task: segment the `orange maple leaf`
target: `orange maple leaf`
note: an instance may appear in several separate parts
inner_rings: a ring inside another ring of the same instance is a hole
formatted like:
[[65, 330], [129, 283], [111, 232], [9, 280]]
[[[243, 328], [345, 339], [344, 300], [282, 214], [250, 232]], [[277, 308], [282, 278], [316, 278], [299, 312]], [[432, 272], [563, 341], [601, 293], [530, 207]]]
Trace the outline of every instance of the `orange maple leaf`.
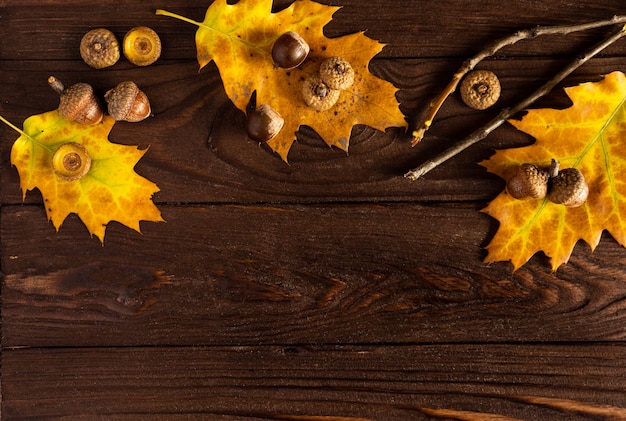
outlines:
[[[163, 221], [160, 212], [151, 200], [152, 193], [160, 191], [155, 184], [135, 173], [133, 168], [146, 151], [135, 147], [110, 143], [107, 137], [115, 122], [110, 116], [105, 116], [102, 123], [94, 125], [84, 125], [64, 120], [56, 110], [26, 118], [23, 131], [10, 125], [22, 135], [14, 142], [11, 152], [11, 163], [17, 168], [20, 178], [20, 185], [25, 196], [27, 190], [39, 189], [42, 195], [47, 215], [57, 230], [70, 213], [76, 213], [86, 226], [91, 234], [104, 241], [105, 229], [108, 222], [115, 220], [139, 232], [139, 220]], [[61, 146], [71, 143], [82, 145], [89, 156], [91, 164], [88, 172], [81, 178], [70, 181], [59, 176], [53, 170], [53, 155]]]
[[564, 89], [574, 105], [564, 110], [548, 109], [530, 110], [520, 121], [509, 120], [514, 126], [536, 138], [536, 143], [526, 147], [498, 151], [489, 159], [480, 163], [491, 172], [505, 179], [509, 179], [520, 164], [529, 163], [545, 167], [549, 166], [552, 157], [561, 162], [561, 168], [576, 167], [582, 172], [589, 186], [589, 198], [583, 206], [576, 208], [568, 208], [544, 200], [516, 200], [504, 191], [495, 198], [483, 211], [500, 221], [500, 227], [488, 246], [487, 262], [511, 260], [515, 270], [520, 267], [537, 252], [542, 251], [551, 258], [552, 269], [556, 270], [560, 265], [567, 262], [576, 243], [582, 239], [594, 250], [599, 242], [603, 230], [607, 230], [623, 247], [626, 243], [626, 163], [626, 148], [623, 143], [626, 136], [626, 76], [619, 71], [605, 76], [600, 82], [582, 84]]
[[[272, 0], [241, 0], [233, 5], [227, 4], [226, 0], [217, 0], [208, 8], [203, 22], [197, 22], [160, 9], [156, 13], [178, 18], [199, 26], [196, 34], [197, 58], [201, 68], [212, 60], [216, 62], [228, 96], [239, 109], [245, 112], [252, 92], [256, 90], [258, 104], [268, 104], [284, 117], [285, 123], [282, 131], [267, 144], [286, 161], [288, 153], [295, 139], [295, 134], [301, 125], [312, 127], [329, 146], [335, 146], [347, 152], [352, 127], [356, 124], [364, 124], [382, 131], [389, 127], [406, 127], [406, 122], [395, 97], [397, 89], [390, 83], [374, 76], [368, 70], [369, 61], [385, 47], [361, 33], [357, 33], [331, 39], [324, 37], [323, 28], [339, 8], [320, 4], [307, 0], [296, 1], [287, 8], [276, 13], [271, 13]], [[350, 62], [356, 73], [355, 81], [351, 88], [342, 91], [338, 102], [328, 111], [316, 111], [307, 106], [302, 99], [301, 87], [304, 79], [317, 72], [323, 60], [333, 56], [341, 56]], [[290, 70], [275, 68], [272, 60], [271, 51], [275, 40], [282, 34], [292, 30], [304, 37], [312, 50], [302, 66]]]

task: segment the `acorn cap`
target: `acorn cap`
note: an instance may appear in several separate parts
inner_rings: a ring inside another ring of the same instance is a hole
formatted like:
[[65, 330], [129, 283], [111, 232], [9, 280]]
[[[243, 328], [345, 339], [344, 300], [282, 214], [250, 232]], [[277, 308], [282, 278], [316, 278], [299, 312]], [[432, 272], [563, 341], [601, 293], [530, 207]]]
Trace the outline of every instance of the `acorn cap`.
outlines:
[[332, 107], [337, 101], [341, 92], [331, 88], [323, 82], [319, 74], [314, 74], [314, 75], [306, 79], [302, 86], [302, 93], [305, 103], [310, 107], [318, 111], [323, 111]]
[[109, 30], [105, 28], [96, 28], [88, 32], [82, 37], [80, 45], [80, 52], [81, 56], [86, 63], [93, 68], [100, 69], [111, 66], [119, 60], [120, 56], [120, 50], [118, 42], [114, 34]]
[[320, 66], [320, 77], [330, 88], [339, 90], [348, 89], [354, 82], [355, 72], [350, 63], [340, 57], [335, 56], [327, 59], [322, 62]]
[[476, 70], [467, 74], [463, 80], [460, 87], [460, 91], [463, 102], [470, 107], [479, 110], [483, 110], [495, 104], [499, 98], [501, 90], [500, 82], [495, 73], [487, 70]]
[[561, 204], [568, 207], [578, 207], [584, 204], [587, 199], [589, 192], [589, 188], [581, 171], [575, 168], [567, 168], [559, 172], [557, 176], [550, 179], [550, 191], [548, 194], [548, 199], [557, 204]]
[[126, 81], [119, 84], [114, 88], [105, 93], [105, 99], [108, 105], [108, 113], [117, 121], [121, 121], [138, 122], [148, 117], [151, 113], [150, 103], [144, 92], [140, 90], [138, 86], [133, 81]]
[[157, 33], [151, 28], [144, 26], [139, 26], [132, 29], [126, 33], [123, 42], [123, 53], [130, 62], [138, 66], [147, 66], [157, 61], [161, 53], [161, 41]]
[[54, 153], [52, 157], [52, 167], [55, 174], [66, 181], [73, 181], [81, 178], [89, 172], [91, 164], [91, 159], [85, 147], [79, 143], [69, 142], [60, 146]]

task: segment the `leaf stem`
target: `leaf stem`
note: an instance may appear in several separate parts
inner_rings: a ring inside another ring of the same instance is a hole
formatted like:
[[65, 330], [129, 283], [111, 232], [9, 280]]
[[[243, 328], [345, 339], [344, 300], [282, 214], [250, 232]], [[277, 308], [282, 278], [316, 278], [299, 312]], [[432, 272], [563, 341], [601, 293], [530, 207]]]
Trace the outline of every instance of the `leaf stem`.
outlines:
[[403, 175], [412, 180], [416, 180], [431, 170], [484, 138], [514, 115], [528, 107], [537, 100], [547, 94], [559, 83], [583, 64], [626, 34], [626, 24], [619, 31], [608, 37], [593, 47], [583, 55], [578, 57], [548, 81], [526, 98], [511, 108], [505, 108], [493, 119], [454, 146], [446, 150], [432, 159], [428, 160], [419, 166]]
[[174, 18], [199, 26], [201, 25], [201, 23], [183, 16], [174, 13], [161, 9], [157, 9], [156, 11], [156, 15], [161, 15], [170, 17]]
[[432, 124], [433, 120], [445, 101], [456, 89], [461, 79], [479, 63], [484, 59], [493, 55], [501, 49], [522, 40], [535, 38], [542, 35], [565, 34], [608, 26], [620, 23], [626, 23], [626, 16], [616, 16], [607, 20], [591, 22], [577, 25], [553, 26], [540, 26], [518, 31], [513, 34], [498, 40], [481, 51], [473, 57], [466, 60], [453, 76], [451, 80], [441, 93], [430, 103], [427, 114], [420, 127], [412, 133], [412, 146], [414, 146], [422, 140], [426, 132]]
[[23, 130], [20, 129], [9, 121], [0, 115], [0, 121], [4, 122], [7, 125], [20, 134], [21, 135], [30, 138], [30, 136], [26, 134]]

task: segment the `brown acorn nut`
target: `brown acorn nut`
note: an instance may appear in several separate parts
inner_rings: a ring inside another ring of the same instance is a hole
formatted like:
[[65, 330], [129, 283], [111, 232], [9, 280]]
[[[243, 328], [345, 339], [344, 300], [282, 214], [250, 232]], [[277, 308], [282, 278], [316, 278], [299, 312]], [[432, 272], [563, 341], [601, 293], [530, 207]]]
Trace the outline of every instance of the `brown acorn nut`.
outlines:
[[333, 89], [324, 83], [319, 74], [315, 74], [305, 80], [302, 86], [302, 93], [305, 103], [310, 107], [318, 111], [323, 111], [332, 107], [337, 101], [340, 94], [340, 90]]
[[568, 168], [560, 171], [556, 176], [550, 178], [549, 187], [548, 199], [557, 204], [561, 204], [567, 207], [578, 207], [583, 205], [588, 198], [589, 190], [588, 186], [582, 173], [577, 168]]
[[151, 115], [151, 109], [149, 101], [145, 93], [139, 89], [135, 82], [127, 81], [119, 84], [114, 88], [105, 93], [105, 99], [108, 105], [108, 113], [117, 121], [139, 122]]
[[549, 177], [548, 172], [539, 168], [535, 164], [523, 163], [518, 169], [514, 175], [508, 180], [506, 188], [508, 193], [515, 199], [541, 199], [546, 196], [548, 188], [548, 181]]
[[354, 70], [348, 61], [340, 57], [335, 56], [327, 59], [322, 62], [320, 66], [320, 76], [326, 85], [333, 89], [342, 90], [348, 89], [354, 82], [354, 78], [355, 74]]
[[157, 33], [151, 28], [144, 26], [139, 26], [132, 29], [126, 33], [123, 42], [123, 54], [130, 62], [138, 66], [147, 66], [157, 61], [161, 53], [161, 42]]
[[60, 146], [54, 153], [52, 157], [52, 167], [55, 174], [66, 181], [72, 181], [80, 179], [87, 174], [91, 166], [91, 159], [86, 149], [83, 145], [73, 142], [69, 142]]
[[267, 142], [276, 136], [282, 128], [284, 124], [284, 120], [281, 115], [277, 112], [268, 104], [262, 104], [247, 114], [246, 125], [247, 134], [250, 139], [257, 142]]
[[85, 63], [94, 68], [99, 69], [111, 66], [119, 60], [120, 56], [120, 50], [118, 42], [114, 34], [109, 30], [105, 28], [96, 28], [88, 32], [82, 37], [80, 45], [80, 53]]
[[467, 74], [463, 80], [460, 87], [461, 98], [466, 105], [477, 110], [484, 110], [495, 104], [499, 98], [501, 90], [500, 82], [497, 77], [493, 72], [486, 70], [476, 70]]
[[274, 43], [272, 49], [272, 57], [275, 67], [279, 67], [285, 69], [292, 69], [303, 63], [309, 54], [310, 48], [307, 42], [296, 32], [291, 31], [280, 35]]
[[100, 102], [95, 95], [92, 87], [86, 83], [78, 83], [66, 88], [63, 85], [60, 81], [53, 76], [49, 76], [48, 82], [52, 89], [60, 94], [60, 102], [58, 108], [59, 115], [66, 120], [88, 125], [97, 124], [101, 122], [104, 114], [100, 106]]

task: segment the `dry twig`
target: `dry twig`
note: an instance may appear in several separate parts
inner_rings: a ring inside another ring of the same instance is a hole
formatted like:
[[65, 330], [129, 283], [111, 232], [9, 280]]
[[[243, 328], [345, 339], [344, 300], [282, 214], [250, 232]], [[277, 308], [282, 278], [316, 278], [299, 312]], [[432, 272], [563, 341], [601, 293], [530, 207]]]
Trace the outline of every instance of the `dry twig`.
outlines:
[[476, 55], [464, 62], [454, 75], [452, 79], [444, 89], [431, 103], [421, 127], [412, 133], [412, 147], [420, 142], [431, 125], [437, 113], [445, 101], [456, 89], [461, 79], [469, 72], [474, 69], [476, 65], [486, 58], [492, 56], [501, 49], [522, 40], [535, 38], [543, 35], [566, 34], [617, 24], [622, 24], [626, 23], [626, 16], [614, 16], [612, 19], [587, 23], [578, 25], [556, 26], [540, 26], [518, 31], [511, 35], [501, 39], [488, 46]]
[[540, 98], [547, 94], [559, 83], [580, 66], [626, 34], [626, 24], [621, 29], [621, 30], [608, 37], [581, 56], [577, 58], [552, 78], [526, 98], [513, 107], [503, 109], [496, 117], [479, 129], [474, 132], [454, 146], [410, 171], [403, 176], [412, 180], [416, 180], [431, 170], [487, 136], [506, 121], [513, 116], [531, 105]]

